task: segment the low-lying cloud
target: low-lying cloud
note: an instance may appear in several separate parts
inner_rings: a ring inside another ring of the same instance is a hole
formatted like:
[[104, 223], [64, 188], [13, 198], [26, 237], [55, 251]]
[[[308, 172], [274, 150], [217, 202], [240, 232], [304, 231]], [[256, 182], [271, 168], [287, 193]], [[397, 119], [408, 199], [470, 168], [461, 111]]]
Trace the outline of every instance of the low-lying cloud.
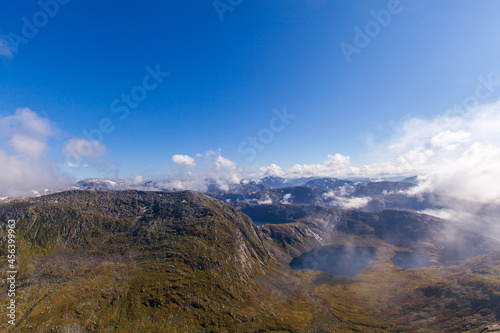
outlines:
[[323, 194], [323, 198], [329, 201], [329, 205], [340, 207], [344, 209], [360, 209], [366, 207], [372, 198], [368, 196], [358, 197], [350, 197], [341, 195], [336, 191], [332, 190]]

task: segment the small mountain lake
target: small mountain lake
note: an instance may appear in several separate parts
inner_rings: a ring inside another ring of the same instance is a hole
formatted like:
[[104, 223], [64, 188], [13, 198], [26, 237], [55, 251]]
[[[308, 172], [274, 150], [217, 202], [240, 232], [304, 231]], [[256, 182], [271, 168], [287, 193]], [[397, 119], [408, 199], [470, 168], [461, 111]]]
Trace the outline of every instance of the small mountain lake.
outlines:
[[392, 263], [399, 267], [404, 268], [414, 268], [429, 267], [435, 265], [435, 263], [431, 262], [429, 257], [415, 252], [411, 252], [395, 251], [396, 255], [391, 258]]
[[258, 221], [253, 220], [253, 222], [256, 226], [260, 226], [265, 224], [269, 224], [273, 222]]
[[296, 270], [301, 269], [307, 269], [325, 272], [336, 277], [353, 277], [359, 275], [361, 271], [369, 265], [371, 261], [376, 260], [376, 248], [372, 247], [362, 247], [338, 245], [331, 245], [316, 248], [311, 251], [293, 259], [290, 264], [291, 268]]

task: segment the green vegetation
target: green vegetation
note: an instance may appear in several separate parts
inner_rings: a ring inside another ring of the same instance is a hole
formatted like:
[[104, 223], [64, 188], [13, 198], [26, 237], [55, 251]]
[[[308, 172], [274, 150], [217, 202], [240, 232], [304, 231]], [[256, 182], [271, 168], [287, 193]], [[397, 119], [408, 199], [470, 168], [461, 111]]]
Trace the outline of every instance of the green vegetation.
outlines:
[[[429, 249], [422, 244], [439, 245], [436, 230], [442, 227], [441, 221], [418, 214], [397, 211], [374, 213], [342, 212], [317, 206], [281, 208], [266, 207], [298, 222], [256, 228], [248, 217], [227, 204], [195, 192], [151, 192], [129, 191], [114, 192], [71, 191], [0, 205], [0, 237], [1, 275], [6, 273], [6, 220], [16, 219], [18, 256], [17, 325], [11, 328], [5, 320], [0, 322], [0, 330], [11, 332], [370, 332], [402, 331], [477, 332], [487, 325], [500, 321], [500, 253], [473, 257], [459, 266], [435, 266], [427, 268], [403, 269], [393, 265], [390, 260], [396, 250]], [[377, 247], [377, 259], [358, 276], [351, 278], [336, 278], [325, 273], [306, 270], [292, 271], [288, 265], [291, 258], [309, 251], [323, 243]], [[398, 232], [405, 234], [410, 227], [415, 242], [400, 244], [389, 237], [388, 223], [394, 223], [399, 218]], [[485, 247], [497, 246], [489, 240], [470, 236], [474, 244]], [[432, 253], [437, 258], [445, 254], [448, 243]], [[7, 296], [4, 291], [0, 296], [3, 312], [6, 308]], [[6, 291], [6, 280], [2, 279], [0, 287]]]

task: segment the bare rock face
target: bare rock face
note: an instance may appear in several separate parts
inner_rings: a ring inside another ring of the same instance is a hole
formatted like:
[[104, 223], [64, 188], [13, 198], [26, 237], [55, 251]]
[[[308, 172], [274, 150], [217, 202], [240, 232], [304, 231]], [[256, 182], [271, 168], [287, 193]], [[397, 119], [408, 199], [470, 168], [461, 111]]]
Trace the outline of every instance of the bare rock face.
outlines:
[[500, 324], [496, 324], [498, 325], [492, 325], [485, 328], [478, 333], [485, 333], [496, 332], [500, 332]]

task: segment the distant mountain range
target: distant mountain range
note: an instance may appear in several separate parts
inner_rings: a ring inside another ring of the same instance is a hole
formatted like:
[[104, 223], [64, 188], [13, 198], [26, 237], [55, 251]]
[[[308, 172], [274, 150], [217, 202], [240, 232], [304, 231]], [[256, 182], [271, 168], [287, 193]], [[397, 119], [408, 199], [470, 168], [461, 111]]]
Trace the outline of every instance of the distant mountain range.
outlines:
[[[235, 207], [243, 203], [256, 204], [292, 204], [315, 205], [340, 209], [357, 209], [365, 211], [375, 211], [387, 209], [401, 209], [427, 213], [440, 217], [452, 219], [467, 229], [500, 238], [499, 230], [496, 226], [497, 217], [500, 210], [500, 205], [469, 202], [447, 197], [430, 192], [422, 192], [418, 187], [417, 177], [394, 177], [386, 179], [361, 179], [313, 178], [288, 179], [279, 177], [266, 177], [262, 179], [243, 180], [238, 184], [229, 184], [217, 179], [207, 179], [191, 184], [199, 191], [230, 204]], [[122, 190], [161, 191], [181, 191], [185, 183], [165, 179], [142, 181], [122, 179], [88, 178], [80, 181], [64, 190], [80, 189], [89, 190], [115, 191]], [[34, 191], [33, 196], [40, 196], [61, 191], [46, 190], [39, 193]], [[7, 202], [13, 199], [8, 197], [0, 197], [0, 202]]]
[[[250, 180], [231, 185], [225, 190], [218, 186], [216, 182], [209, 179], [206, 182], [206, 194], [234, 205], [240, 202], [263, 204], [279, 203], [288, 204], [292, 203], [324, 206], [338, 208], [354, 208], [368, 211], [386, 209], [408, 209], [418, 211], [426, 209], [439, 207], [433, 201], [433, 196], [429, 194], [417, 197], [409, 195], [408, 191], [416, 184], [416, 177], [405, 178], [400, 181], [386, 181], [382, 180], [370, 181], [361, 181], [343, 180], [335, 178], [310, 178], [288, 179], [277, 177], [266, 177], [260, 180]], [[162, 190], [169, 191], [178, 189], [166, 186], [164, 181], [146, 181], [135, 185], [122, 179], [86, 179], [80, 181], [76, 184], [77, 188], [89, 190], [121, 190], [126, 189], [149, 190]]]

